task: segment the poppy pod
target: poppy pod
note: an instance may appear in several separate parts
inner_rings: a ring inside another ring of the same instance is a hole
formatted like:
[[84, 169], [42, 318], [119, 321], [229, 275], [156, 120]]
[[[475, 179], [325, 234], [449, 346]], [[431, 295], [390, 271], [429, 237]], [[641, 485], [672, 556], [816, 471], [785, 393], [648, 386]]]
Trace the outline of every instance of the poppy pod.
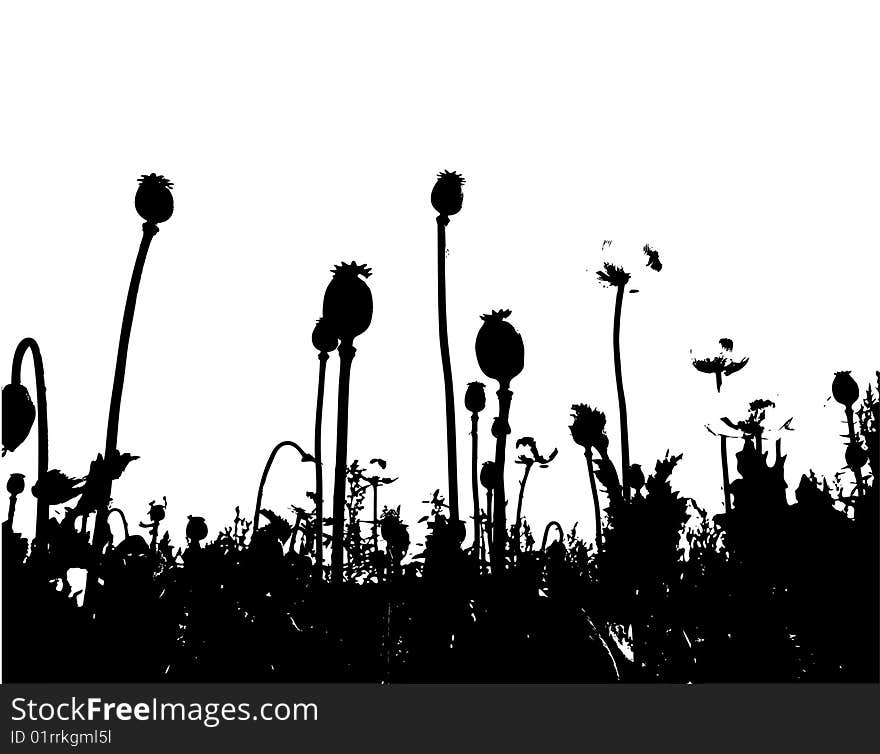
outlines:
[[36, 411], [27, 388], [23, 384], [12, 383], [4, 386], [2, 390], [2, 453], [14, 452], [27, 438], [36, 418]]
[[496, 464], [492, 461], [487, 461], [482, 466], [480, 474], [480, 481], [483, 487], [490, 491], [495, 489], [497, 481], [497, 475]]
[[174, 207], [173, 197], [170, 190], [173, 184], [163, 176], [154, 174], [142, 175], [139, 181], [139, 185], [135, 197], [135, 206], [138, 213], [146, 222], [154, 224], [165, 222], [171, 217]]
[[479, 413], [485, 408], [486, 402], [485, 385], [480, 382], [470, 382], [465, 394], [465, 407], [472, 413]]
[[351, 340], [366, 331], [371, 322], [373, 311], [373, 303], [371, 291], [365, 280], [371, 275], [371, 270], [366, 266], [353, 262], [337, 265], [333, 271], [333, 276], [326, 289], [323, 304], [323, 319], [332, 333], [341, 341]]
[[463, 202], [462, 186], [465, 181], [462, 176], [455, 172], [449, 171], [444, 171], [438, 174], [437, 180], [431, 194], [431, 202], [433, 207], [440, 215], [448, 217], [457, 213], [461, 210]]
[[165, 506], [154, 503], [150, 505], [149, 514], [149, 519], [155, 524], [157, 524], [164, 520], [165, 516]]
[[499, 310], [482, 316], [483, 323], [476, 337], [475, 349], [479, 366], [486, 376], [503, 384], [507, 384], [522, 371], [524, 364], [524, 344], [521, 336], [507, 320], [511, 312], [507, 310]]
[[845, 452], [845, 459], [848, 467], [853, 470], [860, 469], [868, 462], [868, 454], [859, 442], [854, 442], [849, 444]]
[[194, 542], [198, 542], [206, 538], [208, 533], [206, 523], [204, 517], [192, 516], [188, 516], [188, 522], [186, 528], [186, 537]]
[[8, 494], [15, 496], [19, 495], [24, 491], [25, 485], [25, 476], [19, 473], [11, 473], [6, 486]]
[[833, 396], [837, 402], [845, 406], [850, 407], [858, 400], [859, 394], [859, 388], [849, 371], [842, 371], [836, 373], [832, 383], [832, 392]]
[[317, 319], [317, 321], [312, 333], [312, 343], [316, 350], [323, 353], [329, 353], [336, 350], [338, 343], [338, 339], [331, 328], [323, 318]]

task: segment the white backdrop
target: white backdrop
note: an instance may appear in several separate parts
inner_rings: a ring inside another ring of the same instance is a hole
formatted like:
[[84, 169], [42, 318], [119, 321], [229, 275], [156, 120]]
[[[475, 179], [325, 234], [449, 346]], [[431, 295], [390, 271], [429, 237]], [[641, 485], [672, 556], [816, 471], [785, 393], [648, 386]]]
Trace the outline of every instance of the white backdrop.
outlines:
[[[147, 501], [165, 494], [175, 543], [182, 545], [186, 513], [205, 515], [213, 533], [231, 521], [236, 503], [249, 515], [269, 448], [285, 437], [311, 445], [317, 360], [309, 337], [332, 265], [352, 258], [373, 266], [374, 323], [359, 340], [353, 375], [350, 456], [386, 458], [398, 482], [380, 494], [412, 521], [428, 511], [418, 503], [446, 482], [443, 394], [436, 330], [434, 219], [428, 196], [438, 169], [466, 175], [464, 210], [449, 224], [449, 317], [459, 423], [462, 507], [469, 511], [468, 420], [462, 406], [465, 383], [480, 377], [472, 347], [481, 312], [507, 307], [526, 344], [526, 371], [513, 383], [512, 438], [533, 434], [543, 451], [561, 450], [552, 468], [533, 473], [524, 511], [538, 526], [553, 518], [593, 536], [584, 459], [567, 432], [570, 403], [591, 402], [607, 411], [613, 451], [619, 451], [611, 345], [613, 292], [599, 287], [593, 273], [603, 259], [629, 255], [640, 293], [626, 298], [623, 319], [624, 375], [629, 403], [632, 457], [648, 470], [667, 448], [686, 455], [674, 478], [684, 493], [716, 512], [722, 503], [717, 445], [703, 426], [761, 396], [779, 401], [774, 423], [793, 415], [796, 431], [786, 436], [790, 485], [810, 467], [830, 476], [842, 465], [841, 410], [827, 399], [834, 370], [851, 369], [863, 388], [879, 364], [875, 316], [880, 113], [876, 92], [878, 11], [873, 3], [471, 3], [22, 3], [5, 6], [0, 45], [3, 75], [0, 352], [10, 357], [19, 338], [33, 335], [42, 346], [48, 375], [51, 465], [80, 476], [102, 448], [120, 318], [141, 229], [132, 201], [140, 173], [163, 173], [175, 182], [176, 211], [153, 242], [138, 300], [122, 409], [119, 448], [140, 455], [113, 491], [132, 523], [145, 519]], [[695, 372], [688, 359], [715, 349], [718, 337], [730, 337], [751, 363], [716, 395], [712, 378]], [[312, 487], [311, 468], [282, 454], [266, 491], [266, 506], [282, 512]], [[328, 489], [332, 472], [336, 358], [329, 371], [325, 428]], [[36, 468], [35, 440], [1, 462], [3, 475]], [[663, 273], [648, 272], [639, 252], [646, 241], [662, 252]], [[25, 495], [16, 522], [27, 532], [35, 507]], [[508, 488], [514, 496], [520, 468], [511, 464]], [[487, 455], [492, 405], [483, 417]], [[614, 239], [613, 255], [600, 254], [603, 239]]]

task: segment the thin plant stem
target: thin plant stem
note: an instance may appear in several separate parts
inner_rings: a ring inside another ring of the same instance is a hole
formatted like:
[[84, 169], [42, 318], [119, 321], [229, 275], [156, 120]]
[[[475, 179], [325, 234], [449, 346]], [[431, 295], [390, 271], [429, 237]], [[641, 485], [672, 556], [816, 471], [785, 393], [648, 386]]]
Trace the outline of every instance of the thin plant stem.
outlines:
[[[138, 292], [147, 256], [152, 238], [159, 232], [158, 225], [145, 221], [142, 226], [142, 237], [131, 278], [123, 315], [111, 396], [104, 456], [105, 463], [110, 463], [117, 452], [118, 433], [123, 387], [129, 346]], [[105, 475], [102, 492], [96, 512], [93, 536], [93, 550], [96, 559], [100, 558], [109, 539], [109, 529], [107, 520], [112, 494], [112, 477]], [[90, 568], [88, 574], [84, 600], [87, 605], [93, 599], [97, 584], [97, 568]]]
[[720, 438], [721, 460], [723, 483], [725, 513], [729, 515], [731, 511], [731, 505], [730, 486], [728, 460], [727, 443], [727, 437], [722, 434]]
[[592, 456], [592, 451], [589, 447], [585, 452], [587, 463], [595, 520], [596, 537], [597, 553], [601, 556], [603, 549], [603, 540], [602, 523], [600, 502], [596, 483], [594, 466]]
[[352, 362], [356, 352], [351, 340], [341, 342], [338, 350], [340, 359], [338, 397], [335, 470], [334, 474], [333, 521], [333, 534], [331, 554], [331, 580], [335, 583], [342, 583], [344, 572], [344, 539], [346, 492], [347, 447], [348, 433], [350, 380]]
[[327, 362], [329, 358], [329, 353], [321, 351], [318, 356], [319, 366], [314, 435], [315, 478], [315, 556], [316, 562], [315, 577], [319, 582], [323, 577], [323, 565], [324, 561], [323, 542], [323, 476], [322, 453], [322, 437], [323, 409]]
[[478, 430], [479, 416], [477, 412], [472, 412], [471, 417], [471, 478], [473, 499], [474, 517], [474, 549], [478, 560], [481, 561], [485, 558], [485, 552], [483, 548], [481, 532], [480, 515], [481, 514], [479, 497], [478, 464]]
[[[851, 406], [845, 406], [845, 410], [848, 428], [850, 443], [854, 445], [856, 442], [856, 438], [854, 422], [854, 413]], [[853, 470], [856, 480], [858, 496], [860, 500], [864, 498], [864, 483], [861, 468], [854, 467]]]
[[263, 470], [258, 488], [251, 534], [251, 545], [255, 541], [255, 537], [259, 524], [259, 518], [262, 507], [262, 502], [265, 484], [267, 480], [275, 458], [280, 450], [285, 447], [292, 447], [296, 449], [304, 460], [309, 459], [309, 455], [296, 443], [292, 441], [286, 440], [279, 443], [272, 449]]
[[506, 499], [504, 477], [506, 457], [506, 440], [510, 432], [509, 417], [512, 394], [509, 388], [509, 383], [502, 383], [497, 393], [499, 401], [499, 416], [493, 426], [493, 434], [496, 438], [495, 467], [496, 474], [494, 495], [495, 505], [491, 551], [491, 562], [493, 573], [500, 574], [504, 571], [507, 532], [506, 531]]
[[449, 217], [440, 214], [437, 218], [438, 307], [439, 336], [445, 396], [447, 455], [450, 521], [456, 522], [460, 520], [459, 509], [455, 409], [453, 381], [447, 327], [446, 294], [446, 226], [449, 222]]
[[621, 485], [624, 502], [629, 502], [629, 487], [627, 481], [630, 463], [629, 458], [629, 448], [627, 411], [622, 375], [620, 343], [621, 316], [623, 299], [625, 292], [625, 285], [621, 284], [617, 286], [614, 314], [613, 339], [614, 362], [620, 421], [621, 441]]
[[515, 536], [514, 547], [516, 552], [520, 553], [520, 538], [522, 509], [525, 489], [533, 463], [526, 463], [523, 476], [520, 482], [520, 488], [518, 498], [515, 526]]

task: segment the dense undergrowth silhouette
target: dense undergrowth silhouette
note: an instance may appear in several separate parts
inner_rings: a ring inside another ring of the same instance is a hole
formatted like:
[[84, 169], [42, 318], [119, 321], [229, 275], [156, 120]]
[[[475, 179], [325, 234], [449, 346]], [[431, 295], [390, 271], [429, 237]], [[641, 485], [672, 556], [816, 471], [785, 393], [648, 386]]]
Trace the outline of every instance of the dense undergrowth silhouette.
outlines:
[[[347, 456], [349, 390], [356, 338], [371, 325], [373, 306], [368, 267], [351, 261], [335, 267], [312, 338], [319, 365], [313, 449], [287, 439], [275, 445], [265, 465], [252, 517], [237, 506], [231, 524], [210, 540], [204, 518], [190, 514], [181, 548], [164, 525], [168, 500], [150, 502], [133, 530], [112, 499], [112, 484], [137, 457], [116, 448], [125, 366], [140, 277], [152, 239], [174, 211], [170, 182], [160, 176], [143, 176], [134, 203], [145, 224], [123, 318], [104, 453], [78, 478], [49, 467], [48, 407], [39, 345], [25, 338], [14, 353], [11, 383], [2, 389], [3, 452], [13, 452], [26, 441], [35, 422], [39, 454], [34, 483], [36, 534], [31, 543], [16, 531], [16, 520], [31, 513], [16, 505], [28, 482], [20, 472], [8, 477], [9, 508], [3, 528], [3, 662], [6, 681], [673, 681], [878, 681], [878, 446], [880, 375], [863, 391], [848, 372], [837, 372], [830, 385], [846, 426], [839, 474], [830, 483], [809, 471], [789, 492], [781, 440], [790, 420], [776, 430], [766, 417], [774, 403], [756, 398], [741, 421], [722, 416], [723, 429], [708, 429], [720, 439], [724, 512], [714, 516], [675, 490], [673, 475], [683, 455], [668, 453], [651, 466], [631, 462], [621, 352], [621, 311], [632, 274], [608, 261], [596, 273], [601, 284], [614, 288], [613, 363], [618, 399], [620, 461], [613, 458], [603, 410], [575, 403], [568, 427], [572, 442], [582, 449], [596, 535], [591, 542], [551, 521], [540, 535], [529, 527], [527, 481], [535, 468], [551, 469], [558, 449], [544, 455], [534, 437], [522, 436], [510, 447], [511, 382], [526, 368], [526, 347], [507, 310], [487, 312], [475, 335], [476, 358], [485, 376], [497, 384], [491, 453], [480, 452], [480, 416], [488, 404], [485, 384], [468, 382], [462, 405], [470, 415], [471, 516], [459, 505], [454, 392], [446, 322], [445, 229], [463, 206], [462, 177], [444, 171], [431, 194], [438, 230], [438, 320], [445, 393], [449, 498], [434, 490], [423, 518], [408, 525], [397, 508], [380, 505], [382, 488], [397, 481], [382, 457], [363, 464]], [[314, 465], [315, 489], [285, 517], [261, 507], [262, 490], [276, 456], [285, 446], [298, 450], [300, 462]], [[327, 360], [336, 352], [340, 360], [332, 509], [324, 508], [322, 425]], [[733, 341], [721, 337], [721, 355], [693, 359], [693, 368], [715, 377], [715, 388], [750, 361], [732, 358]], [[29, 353], [35, 362], [36, 406], [21, 379], [22, 359]], [[658, 251], [646, 244], [643, 250], [650, 273], [663, 270]], [[88, 571], [84, 594], [71, 587], [72, 568]], [[508, 498], [506, 479], [521, 467], [517, 496]], [[125, 535], [115, 542], [107, 521], [119, 515]], [[428, 527], [424, 545], [413, 546], [411, 527]]]

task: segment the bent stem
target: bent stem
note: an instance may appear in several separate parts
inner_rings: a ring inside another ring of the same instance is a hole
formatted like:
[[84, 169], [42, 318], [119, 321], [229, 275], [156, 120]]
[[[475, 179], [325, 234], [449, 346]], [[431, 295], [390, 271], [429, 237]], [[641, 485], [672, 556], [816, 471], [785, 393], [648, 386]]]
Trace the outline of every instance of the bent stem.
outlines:
[[512, 394], [509, 388], [509, 382], [502, 383], [497, 393], [499, 401], [499, 416], [493, 426], [493, 434], [496, 438], [495, 466], [496, 474], [494, 495], [495, 505], [491, 551], [491, 564], [493, 573], [501, 574], [504, 570], [505, 564], [506, 534], [506, 500], [504, 478], [506, 454], [506, 438], [510, 434], [509, 417]]
[[449, 216], [438, 215], [437, 220], [438, 303], [438, 324], [445, 399], [447, 455], [450, 518], [453, 523], [459, 521], [458, 484], [456, 435], [454, 391], [447, 328], [445, 259], [446, 255], [446, 226], [449, 222]]
[[[38, 448], [37, 481], [43, 479], [48, 470], [48, 445], [47, 402], [44, 368], [41, 352], [37, 342], [32, 338], [25, 338], [17, 346], [13, 356], [11, 382], [17, 385], [21, 384], [21, 369], [25, 354], [29, 352], [33, 363], [36, 388]], [[40, 558], [47, 553], [47, 526], [49, 518], [49, 500], [44, 498], [37, 497], [37, 513], [35, 537], [35, 544]], [[15, 508], [15, 503], [11, 498], [10, 505], [10, 527]]]
[[[146, 221], [142, 226], [142, 238], [130, 281], [122, 322], [110, 404], [104, 458], [105, 462], [110, 463], [117, 451], [118, 430], [126, 364], [138, 292], [147, 256], [152, 238], [159, 232], [157, 225]], [[96, 562], [100, 558], [110, 538], [110, 533], [107, 521], [112, 493], [112, 478], [106, 474], [96, 513], [93, 537], [93, 548]], [[83, 604], [90, 605], [97, 585], [97, 568], [90, 568], [88, 575]]]
[[614, 363], [619, 410], [619, 414], [621, 434], [621, 484], [624, 502], [629, 502], [630, 493], [627, 478], [630, 464], [629, 459], [629, 450], [627, 412], [622, 374], [620, 344], [620, 336], [622, 305], [625, 292], [625, 284], [618, 284], [615, 304], [613, 334]]
[[520, 540], [521, 522], [524, 493], [527, 482], [533, 463], [530, 462], [525, 464], [523, 476], [520, 482], [520, 487], [517, 506], [514, 535], [515, 536], [514, 547], [516, 552], [520, 553]]
[[292, 441], [286, 440], [277, 444], [272, 450], [264, 467], [258, 489], [251, 535], [250, 545], [254, 543], [259, 523], [259, 518], [262, 507], [262, 502], [264, 487], [273, 463], [279, 451], [285, 447], [293, 447], [299, 452], [303, 461], [310, 461], [310, 456], [296, 443]]
[[335, 469], [334, 477], [333, 518], [333, 534], [331, 554], [331, 580], [335, 583], [342, 583], [343, 579], [344, 539], [348, 424], [351, 365], [356, 352], [351, 339], [341, 342], [338, 350], [340, 359], [338, 397]]
[[319, 582], [323, 577], [323, 476], [322, 453], [322, 430], [326, 367], [329, 356], [328, 352], [321, 351], [318, 356], [319, 362], [319, 369], [314, 433], [315, 481], [315, 524], [316, 547], [315, 554], [316, 562], [315, 577]]

